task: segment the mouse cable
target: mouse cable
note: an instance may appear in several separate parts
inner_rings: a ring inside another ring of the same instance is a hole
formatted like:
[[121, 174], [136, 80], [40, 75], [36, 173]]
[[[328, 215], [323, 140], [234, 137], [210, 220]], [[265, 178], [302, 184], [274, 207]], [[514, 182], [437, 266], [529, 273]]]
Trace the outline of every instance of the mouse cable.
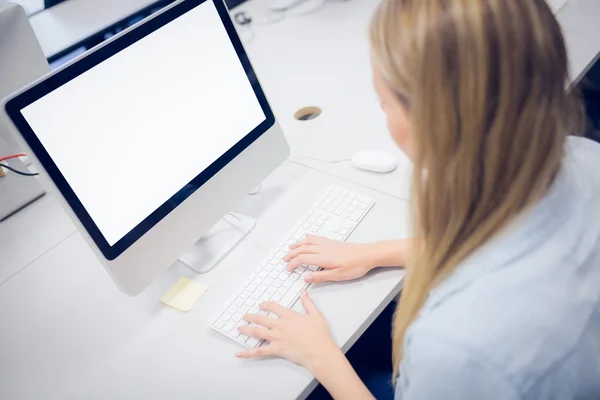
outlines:
[[20, 171], [6, 164], [0, 164], [0, 168], [2, 168], [11, 171], [16, 174], [24, 176], [28, 176], [30, 177], [37, 176], [40, 174], [38, 173], [31, 173]]

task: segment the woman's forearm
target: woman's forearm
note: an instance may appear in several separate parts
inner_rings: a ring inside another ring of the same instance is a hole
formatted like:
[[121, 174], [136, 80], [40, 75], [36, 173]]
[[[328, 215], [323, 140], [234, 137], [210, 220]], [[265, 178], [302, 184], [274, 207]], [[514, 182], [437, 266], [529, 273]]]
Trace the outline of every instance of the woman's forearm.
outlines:
[[344, 400], [348, 399], [355, 400], [373, 400], [374, 398], [367, 388], [360, 379], [341, 350], [335, 349], [331, 354], [323, 355], [320, 362], [311, 368], [311, 371], [315, 377], [325, 388], [335, 400]]
[[374, 267], [405, 267], [411, 239], [402, 239], [400, 240], [383, 241], [371, 244], [372, 263]]

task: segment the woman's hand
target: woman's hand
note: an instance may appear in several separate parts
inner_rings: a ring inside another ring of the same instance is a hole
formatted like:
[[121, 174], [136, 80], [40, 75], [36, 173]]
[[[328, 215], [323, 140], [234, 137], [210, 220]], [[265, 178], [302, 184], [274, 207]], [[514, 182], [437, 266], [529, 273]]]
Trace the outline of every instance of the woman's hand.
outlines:
[[240, 327], [239, 331], [244, 334], [268, 341], [260, 347], [244, 351], [237, 354], [238, 358], [266, 357], [273, 356], [280, 357], [305, 367], [314, 374], [319, 365], [332, 355], [341, 352], [333, 340], [325, 319], [304, 290], [300, 298], [308, 315], [302, 314], [275, 303], [268, 302], [261, 305], [262, 310], [270, 312], [270, 315], [247, 315], [243, 318], [248, 322], [259, 326], [250, 326]]
[[362, 277], [377, 266], [376, 262], [377, 256], [374, 252], [376, 244], [356, 244], [344, 243], [308, 234], [306, 239], [291, 246], [290, 251], [283, 261], [288, 262], [287, 271], [293, 271], [301, 265], [315, 265], [325, 269], [307, 276], [305, 280], [311, 283], [318, 283], [326, 281], [341, 281], [357, 279]]

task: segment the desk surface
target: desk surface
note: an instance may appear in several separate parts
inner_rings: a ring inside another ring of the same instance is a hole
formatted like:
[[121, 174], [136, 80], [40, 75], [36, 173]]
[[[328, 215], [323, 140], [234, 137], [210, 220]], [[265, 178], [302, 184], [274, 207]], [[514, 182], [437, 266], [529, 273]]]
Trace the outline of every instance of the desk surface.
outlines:
[[[209, 329], [206, 321], [228, 299], [237, 287], [259, 263], [267, 252], [266, 246], [274, 245], [289, 228], [330, 184], [337, 184], [373, 197], [377, 203], [350, 238], [355, 241], [396, 238], [407, 235], [406, 202], [359, 187], [305, 167], [290, 163], [279, 168], [265, 181], [260, 196], [250, 196], [239, 211], [254, 216], [258, 222], [256, 231], [227, 257], [223, 263], [209, 274], [198, 276], [181, 264], [176, 264], [162, 277], [139, 296], [132, 299], [119, 292], [78, 233], [70, 234], [60, 243], [0, 287], [0, 320], [4, 329], [0, 329], [1, 357], [0, 399], [73, 399], [144, 398], [148, 399], [247, 398], [283, 399], [302, 398], [313, 389], [315, 382], [307, 371], [283, 360], [243, 361], [233, 357], [239, 346]], [[390, 269], [372, 274], [365, 279], [353, 283], [316, 285], [310, 289], [314, 299], [326, 316], [337, 343], [346, 351], [391, 299], [399, 292], [403, 271]], [[208, 285], [210, 289], [191, 312], [184, 314], [159, 303], [160, 296], [183, 274]], [[68, 231], [71, 224], [63, 212], [56, 210], [57, 217], [54, 223]], [[12, 233], [20, 240], [28, 240], [28, 231], [15, 229]], [[43, 203], [37, 203], [32, 208], [47, 208]]]
[[[288, 19], [280, 23], [254, 27], [255, 37], [246, 46], [277, 117], [292, 146], [292, 157], [308, 166], [403, 199], [408, 199], [411, 165], [389, 137], [384, 116], [380, 110], [372, 85], [371, 70], [369, 62], [367, 34], [368, 19], [378, 1], [354, 0], [350, 2], [330, 2], [317, 12]], [[571, 0], [560, 8], [557, 16], [564, 32], [569, 52], [571, 76], [579, 81], [600, 53], [600, 0]], [[356, 170], [350, 163], [328, 163], [302, 158], [312, 157], [324, 160], [338, 160], [350, 158], [359, 151], [365, 149], [384, 150], [394, 154], [399, 161], [399, 168], [391, 174], [383, 175]], [[311, 121], [297, 121], [292, 117], [298, 109], [306, 106], [318, 106], [324, 111], [319, 118]], [[253, 1], [240, 6], [239, 10], [245, 10], [260, 22], [265, 21], [265, 2]]]

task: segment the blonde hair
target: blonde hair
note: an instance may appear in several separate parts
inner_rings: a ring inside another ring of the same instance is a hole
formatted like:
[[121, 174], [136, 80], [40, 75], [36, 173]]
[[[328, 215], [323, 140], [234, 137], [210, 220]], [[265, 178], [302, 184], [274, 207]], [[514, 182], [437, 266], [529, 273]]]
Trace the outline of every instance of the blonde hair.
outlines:
[[394, 376], [397, 376], [407, 328], [417, 317], [431, 290], [452, 272], [458, 264], [498, 233], [520, 213], [543, 197], [560, 168], [566, 136], [578, 130], [581, 105], [569, 86], [567, 53], [560, 27], [545, 0], [383, 0], [373, 16], [370, 34], [373, 62], [390, 87], [407, 106], [412, 125], [411, 141], [414, 166], [412, 193], [414, 237], [419, 238], [410, 255], [403, 292], [394, 320], [393, 339]]

